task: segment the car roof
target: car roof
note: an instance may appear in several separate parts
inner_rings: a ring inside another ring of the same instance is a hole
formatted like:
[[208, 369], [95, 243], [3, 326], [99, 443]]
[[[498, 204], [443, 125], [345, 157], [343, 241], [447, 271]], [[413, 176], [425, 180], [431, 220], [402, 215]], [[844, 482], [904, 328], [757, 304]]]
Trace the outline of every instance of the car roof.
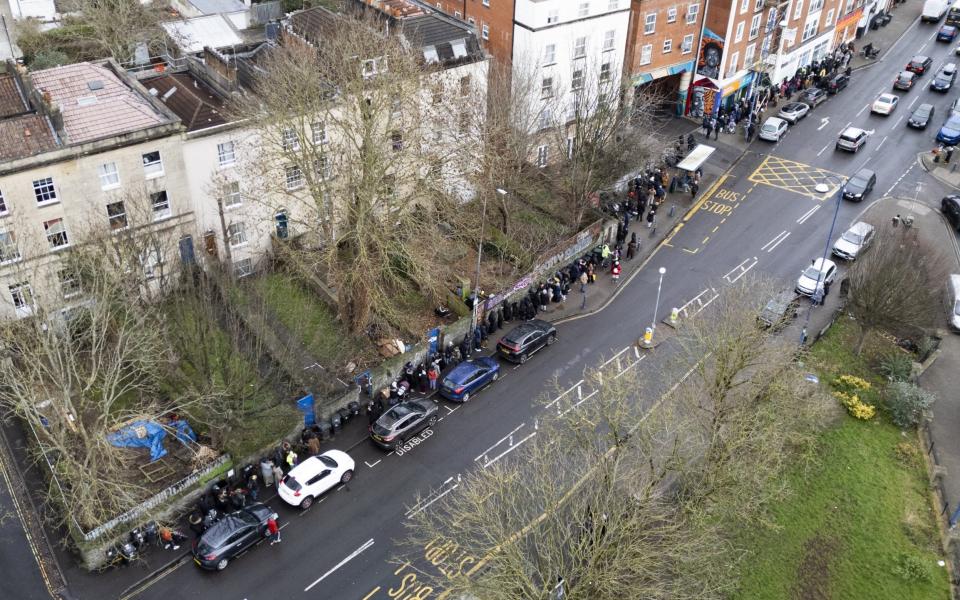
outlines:
[[854, 175], [854, 177], [869, 178], [875, 175], [875, 172], [869, 169], [865, 168], [861, 168], [861, 169], [857, 171]]
[[841, 135], [851, 136], [855, 137], [865, 133], [863, 129], [851, 126], [842, 131]]
[[899, 98], [895, 95], [887, 93], [883, 93], [878, 96], [877, 101], [883, 101], [888, 102], [895, 101]]
[[915, 78], [916, 77], [916, 73], [907, 70], [903, 70], [899, 72], [898, 76], [901, 77]]
[[805, 103], [795, 101], [791, 101], [784, 105], [781, 110], [792, 109], [799, 109], [803, 107], [808, 107]]
[[848, 230], [849, 231], [862, 235], [874, 229], [874, 226], [868, 223], [860, 221], [853, 224]]
[[821, 271], [836, 265], [831, 260], [827, 259], [825, 260], [821, 257], [815, 259], [813, 266]]
[[322, 461], [319, 456], [310, 456], [302, 461], [293, 468], [289, 474], [295, 477], [305, 477], [314, 475], [327, 468], [329, 468]]
[[465, 378], [479, 370], [488, 366], [480, 363], [474, 360], [467, 360], [459, 364], [450, 371], [447, 376], [447, 379], [459, 383], [461, 378]]
[[804, 90], [805, 95], [806, 94], [812, 94], [816, 95], [820, 94], [825, 93], [822, 89], [815, 87], [811, 87]]
[[924, 55], [916, 55], [911, 59], [910, 63], [917, 62], [924, 62], [930, 58]]
[[781, 118], [771, 116], [767, 118], [764, 124], [773, 124], [777, 125], [781, 123], [785, 123], [787, 121], [785, 121]]
[[[933, 105], [929, 103], [923, 103], [918, 106], [914, 111], [914, 112], [918, 112], [922, 110], [929, 111], [934, 109]], [[960, 100], [960, 98], [957, 99]]]

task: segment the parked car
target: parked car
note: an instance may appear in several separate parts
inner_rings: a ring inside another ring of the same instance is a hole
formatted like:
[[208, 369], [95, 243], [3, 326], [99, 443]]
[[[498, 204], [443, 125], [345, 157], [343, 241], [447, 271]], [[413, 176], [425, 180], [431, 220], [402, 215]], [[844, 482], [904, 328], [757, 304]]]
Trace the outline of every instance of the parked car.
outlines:
[[937, 133], [936, 141], [949, 145], [955, 145], [960, 144], [960, 113], [953, 113], [947, 120]]
[[895, 109], [899, 100], [899, 96], [884, 93], [879, 96], [873, 103], [871, 107], [871, 113], [886, 115], [891, 114]]
[[546, 346], [552, 345], [556, 341], [557, 333], [555, 327], [546, 321], [536, 319], [520, 324], [498, 341], [498, 351], [500, 355], [509, 360], [524, 363], [528, 360], [529, 356]]
[[954, 332], [960, 332], [960, 274], [949, 274], [947, 281], [947, 287], [945, 297], [949, 326]]
[[786, 120], [775, 117], [768, 117], [761, 127], [759, 133], [759, 138], [768, 141], [779, 142], [782, 137], [787, 131], [788, 125]]
[[956, 231], [960, 232], [960, 195], [948, 195], [943, 198], [941, 202], [941, 212], [955, 229]]
[[817, 258], [800, 274], [795, 289], [797, 293], [806, 296], [812, 296], [817, 288], [821, 289], [833, 282], [836, 275], [837, 268], [835, 263], [829, 259]]
[[467, 402], [473, 394], [499, 378], [500, 365], [493, 357], [480, 357], [462, 362], [452, 369], [443, 380], [439, 388], [441, 396], [454, 401]]
[[919, 105], [913, 112], [907, 122], [907, 126], [919, 129], [925, 129], [935, 113], [935, 107], [931, 104], [925, 103]]
[[421, 399], [404, 401], [390, 408], [373, 423], [369, 429], [372, 441], [380, 447], [387, 450], [391, 450], [402, 444], [425, 429], [434, 426], [438, 420], [438, 404], [431, 399]]
[[809, 105], [802, 102], [788, 102], [782, 106], [777, 116], [792, 124], [794, 124], [807, 115], [810, 109]]
[[231, 560], [268, 535], [267, 522], [270, 518], [277, 519], [277, 514], [267, 506], [259, 503], [251, 505], [232, 513], [227, 514], [209, 528], [198, 538], [194, 541], [192, 551], [195, 563], [203, 568], [213, 570], [224, 570]]
[[832, 95], [837, 93], [846, 87], [847, 87], [850, 77], [843, 73], [838, 73], [827, 81], [824, 87], [827, 92]]
[[932, 67], [932, 59], [924, 55], [915, 55], [906, 66], [906, 70], [911, 71], [921, 76], [927, 72]]
[[803, 91], [801, 95], [800, 100], [811, 107], [815, 107], [827, 99], [828, 97], [827, 93], [823, 90], [814, 86]]
[[909, 91], [914, 85], [917, 75], [910, 71], [901, 71], [895, 79], [893, 83], [893, 88], [900, 90]]
[[956, 65], [951, 62], [940, 69], [930, 83], [930, 88], [935, 91], [944, 92], [948, 91], [951, 88], [956, 76]]
[[960, 114], [960, 97], [959, 97], [953, 101], [950, 106], [948, 110], [948, 117], [956, 114]]
[[842, 259], [851, 261], [856, 259], [862, 252], [868, 248], [874, 239], [875, 227], [869, 223], [863, 222], [857, 222], [850, 227], [834, 244], [832, 248], [832, 254]]
[[319, 496], [340, 484], [349, 482], [353, 477], [355, 462], [350, 456], [340, 450], [330, 450], [319, 455], [308, 457], [294, 467], [281, 481], [277, 489], [279, 497], [290, 505], [308, 509]]
[[937, 32], [937, 41], [942, 42], [952, 43], [956, 37], [958, 32], [957, 27], [950, 25], [942, 25]]
[[845, 183], [842, 193], [844, 199], [860, 202], [873, 189], [876, 183], [876, 174], [871, 170], [863, 168], [858, 171]]
[[799, 304], [799, 296], [795, 291], [789, 290], [781, 290], [777, 295], [770, 299], [757, 316], [758, 323], [762, 326], [771, 328], [775, 331], [780, 329], [786, 325], [792, 318], [796, 317]]
[[865, 144], [867, 137], [866, 131], [855, 127], [847, 127], [840, 135], [836, 144], [836, 149], [850, 151], [856, 153]]

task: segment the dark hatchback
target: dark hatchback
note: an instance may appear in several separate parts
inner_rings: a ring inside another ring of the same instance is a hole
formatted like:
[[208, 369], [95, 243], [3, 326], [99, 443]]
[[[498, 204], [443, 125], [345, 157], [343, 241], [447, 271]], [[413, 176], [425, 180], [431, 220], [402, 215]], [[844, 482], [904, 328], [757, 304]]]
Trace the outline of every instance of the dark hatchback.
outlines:
[[828, 80], [824, 87], [827, 92], [832, 95], [837, 93], [846, 87], [847, 87], [850, 78], [846, 74], [838, 73]]
[[383, 449], [391, 450], [402, 444], [425, 429], [434, 426], [438, 420], [437, 414], [439, 407], [437, 403], [430, 399], [406, 400], [389, 409], [372, 424], [369, 429], [373, 442]]
[[474, 393], [498, 379], [500, 367], [499, 363], [492, 357], [481, 357], [462, 362], [452, 369], [443, 380], [440, 389], [441, 395], [450, 400], [461, 402], [467, 402]]
[[192, 551], [195, 563], [204, 569], [215, 570], [224, 570], [230, 561], [267, 536], [267, 521], [272, 517], [276, 520], [277, 516], [271, 508], [263, 504], [254, 504], [237, 511], [226, 515], [209, 528], [194, 542]]
[[960, 196], [956, 195], [948, 195], [941, 200], [941, 211], [956, 231], [960, 232]]
[[925, 103], [918, 106], [913, 112], [907, 122], [907, 126], [918, 129], [925, 129], [934, 115], [935, 111], [935, 107], [931, 104]]
[[901, 71], [898, 75], [893, 84], [894, 89], [909, 91], [914, 85], [917, 75], [910, 71]]
[[828, 96], [826, 92], [820, 88], [812, 87], [814, 88], [809, 88], [803, 91], [801, 95], [800, 100], [812, 107], [815, 107], [826, 100], [827, 100]]
[[924, 74], [929, 70], [932, 65], [932, 58], [922, 55], [915, 55], [907, 65], [905, 69], [915, 73], [919, 76]]
[[498, 351], [500, 355], [509, 360], [518, 362], [522, 364], [526, 362], [529, 356], [546, 346], [552, 345], [556, 340], [557, 333], [553, 325], [545, 321], [536, 319], [520, 324], [498, 341]]
[[871, 170], [864, 168], [856, 172], [844, 185], [842, 194], [844, 199], [860, 202], [874, 188], [877, 179], [875, 173]]

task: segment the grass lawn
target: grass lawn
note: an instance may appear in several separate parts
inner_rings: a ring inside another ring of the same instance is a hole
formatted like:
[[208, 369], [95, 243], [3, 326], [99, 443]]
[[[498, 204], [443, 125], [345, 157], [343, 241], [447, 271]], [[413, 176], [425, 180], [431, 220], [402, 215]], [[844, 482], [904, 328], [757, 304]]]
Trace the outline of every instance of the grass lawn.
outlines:
[[[744, 532], [740, 543], [751, 551], [742, 566], [741, 586], [735, 597], [745, 599], [781, 599], [792, 598], [897, 600], [950, 598], [947, 571], [936, 564], [940, 557], [935, 518], [930, 505], [926, 475], [916, 435], [912, 432], [904, 434], [881, 415], [870, 421], [860, 421], [845, 415], [821, 433], [818, 463], [796, 467], [786, 474], [793, 495], [770, 509], [771, 528]], [[809, 362], [824, 383], [840, 374], [855, 374], [878, 386], [884, 381], [871, 370], [872, 359], [894, 351], [894, 345], [879, 336], [870, 339], [863, 358], [851, 353], [857, 329], [854, 322], [842, 318], [810, 353]], [[929, 579], [924, 580], [902, 575], [901, 564], [911, 563]]]

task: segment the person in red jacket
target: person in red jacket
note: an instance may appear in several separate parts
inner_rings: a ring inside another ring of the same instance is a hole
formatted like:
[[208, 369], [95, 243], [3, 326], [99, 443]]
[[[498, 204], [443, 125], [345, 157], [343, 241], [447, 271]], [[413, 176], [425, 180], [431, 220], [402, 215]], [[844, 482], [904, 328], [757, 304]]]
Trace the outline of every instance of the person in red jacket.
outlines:
[[439, 374], [438, 370], [436, 366], [431, 366], [427, 372], [427, 376], [429, 381], [429, 386], [430, 390], [435, 391], [437, 388], [437, 383]]
[[611, 267], [611, 274], [614, 281], [618, 282], [620, 276], [621, 270], [621, 265], [619, 260], [615, 260]]
[[280, 530], [277, 523], [276, 519], [272, 516], [268, 518], [267, 525], [268, 536], [271, 540], [270, 545], [271, 545], [281, 542], [280, 534]]

